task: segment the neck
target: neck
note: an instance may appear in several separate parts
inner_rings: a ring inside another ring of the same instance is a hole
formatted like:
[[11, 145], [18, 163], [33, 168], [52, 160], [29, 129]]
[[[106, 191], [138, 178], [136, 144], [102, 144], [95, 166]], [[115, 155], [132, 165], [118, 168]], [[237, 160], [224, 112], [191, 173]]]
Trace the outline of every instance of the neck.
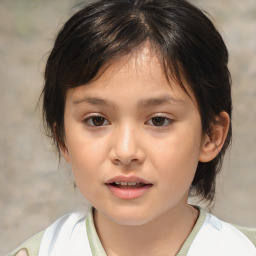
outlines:
[[94, 220], [98, 235], [108, 256], [130, 256], [145, 255], [149, 256], [154, 255], [165, 256], [176, 255], [193, 228], [198, 217], [198, 210], [187, 204], [182, 207], [178, 207], [167, 212], [152, 221], [142, 225], [122, 225], [114, 222], [107, 217], [95, 210]]

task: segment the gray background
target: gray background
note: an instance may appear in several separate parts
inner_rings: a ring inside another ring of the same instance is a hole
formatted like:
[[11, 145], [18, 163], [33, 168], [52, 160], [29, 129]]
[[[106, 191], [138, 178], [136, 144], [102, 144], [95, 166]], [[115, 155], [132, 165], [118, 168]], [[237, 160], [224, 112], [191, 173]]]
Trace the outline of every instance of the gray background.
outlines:
[[[42, 87], [44, 63], [50, 50], [57, 31], [69, 16], [75, 11], [72, 7], [81, 1], [69, 0], [0, 0], [0, 158], [0, 255], [3, 255], [65, 213], [83, 207], [84, 202], [79, 194], [73, 190], [71, 176], [65, 163], [58, 166], [57, 156], [44, 134], [40, 118], [40, 107], [37, 107], [37, 101]], [[225, 165], [222, 172], [218, 179], [217, 195], [214, 213], [224, 220], [244, 225], [256, 226], [256, 172], [255, 168], [256, 162], [256, 0], [250, 0], [194, 0], [193, 2], [199, 5], [209, 12], [225, 40], [230, 52], [230, 68], [233, 78], [234, 119], [233, 117], [234, 137], [231, 153], [227, 154]]]

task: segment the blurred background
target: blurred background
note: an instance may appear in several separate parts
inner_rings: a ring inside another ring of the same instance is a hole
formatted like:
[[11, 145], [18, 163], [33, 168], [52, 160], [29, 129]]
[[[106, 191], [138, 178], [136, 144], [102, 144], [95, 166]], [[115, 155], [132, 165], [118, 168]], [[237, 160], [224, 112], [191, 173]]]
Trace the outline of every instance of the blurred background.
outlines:
[[[68, 212], [85, 207], [85, 203], [77, 191], [73, 190], [72, 179], [67, 166], [58, 163], [58, 157], [44, 133], [41, 122], [40, 109], [37, 105], [43, 83], [43, 75], [44, 65], [55, 38], [57, 32], [69, 16], [79, 9], [76, 5], [82, 2], [77, 0], [0, 0], [0, 158], [0, 255], [5, 255], [29, 237], [46, 227], [60, 216]], [[246, 226], [256, 226], [256, 55], [256, 0], [190, 0], [207, 11], [224, 38], [230, 52], [230, 68], [233, 80], [233, 90], [234, 112], [233, 120], [234, 136], [232, 147], [226, 157], [222, 172], [218, 179], [218, 185], [215, 206], [213, 211], [216, 215], [224, 220]]]

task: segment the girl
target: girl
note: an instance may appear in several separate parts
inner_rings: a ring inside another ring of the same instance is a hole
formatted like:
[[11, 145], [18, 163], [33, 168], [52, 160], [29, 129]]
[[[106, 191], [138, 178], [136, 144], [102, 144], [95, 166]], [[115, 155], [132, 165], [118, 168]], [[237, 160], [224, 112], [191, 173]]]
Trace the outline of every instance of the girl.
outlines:
[[224, 154], [231, 140], [231, 113], [232, 109], [230, 75], [227, 67], [228, 53], [222, 38], [209, 19], [196, 7], [183, 0], [100, 0], [89, 5], [69, 19], [59, 33], [47, 62], [45, 73], [45, 85], [42, 93], [44, 118], [47, 130], [54, 141], [59, 152], [71, 166], [77, 187], [92, 206], [87, 218], [84, 213], [74, 213], [62, 217], [45, 230], [33, 237], [9, 255], [50, 256], [80, 255], [115, 256], [157, 255], [161, 256], [180, 255], [198, 256], [202, 255], [256, 255], [255, 247], [250, 239], [233, 226], [222, 221], [198, 207], [188, 204], [188, 195], [195, 195], [210, 203], [214, 199], [215, 187], [215, 178], [221, 167]]

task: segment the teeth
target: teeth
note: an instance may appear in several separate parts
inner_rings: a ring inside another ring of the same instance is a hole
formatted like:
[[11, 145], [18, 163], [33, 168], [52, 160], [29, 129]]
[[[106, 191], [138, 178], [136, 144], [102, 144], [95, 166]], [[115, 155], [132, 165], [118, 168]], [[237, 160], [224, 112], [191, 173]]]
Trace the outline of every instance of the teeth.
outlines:
[[134, 186], [138, 183], [134, 182], [115, 182], [116, 185], [119, 185], [128, 186], [126, 185], [130, 186]]
[[136, 185], [138, 183], [134, 182], [128, 182], [128, 185]]

